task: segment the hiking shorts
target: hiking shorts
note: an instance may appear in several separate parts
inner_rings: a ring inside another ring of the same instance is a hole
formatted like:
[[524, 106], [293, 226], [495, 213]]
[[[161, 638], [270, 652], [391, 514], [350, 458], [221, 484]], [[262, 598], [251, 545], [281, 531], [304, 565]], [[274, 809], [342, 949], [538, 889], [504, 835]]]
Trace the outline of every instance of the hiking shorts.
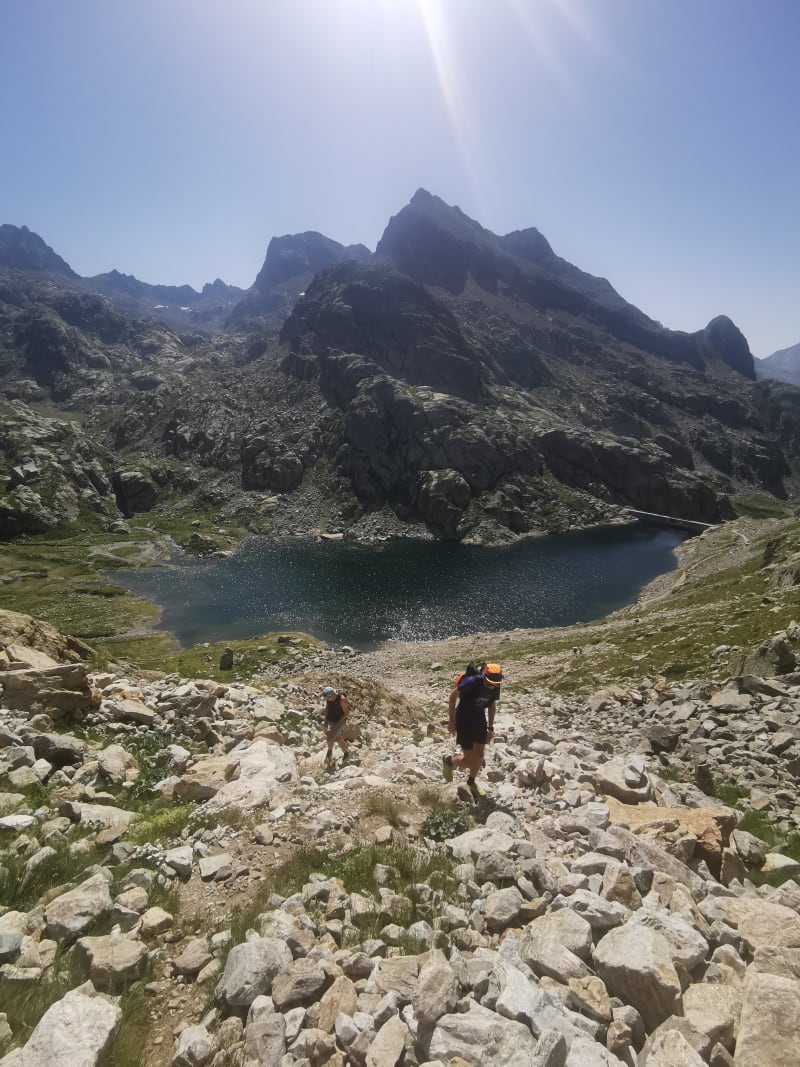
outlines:
[[474, 717], [463, 717], [456, 714], [456, 741], [463, 751], [471, 750], [475, 744], [486, 744], [488, 733], [487, 723], [484, 716]]
[[347, 719], [344, 716], [338, 720], [325, 720], [326, 739], [331, 743], [335, 742], [343, 733]]

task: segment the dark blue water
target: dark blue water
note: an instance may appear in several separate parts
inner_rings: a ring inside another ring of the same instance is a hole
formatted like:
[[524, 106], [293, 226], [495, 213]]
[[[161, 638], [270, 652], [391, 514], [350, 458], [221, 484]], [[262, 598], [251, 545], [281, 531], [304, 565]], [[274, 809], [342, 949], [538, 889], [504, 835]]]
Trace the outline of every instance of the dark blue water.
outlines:
[[118, 572], [112, 578], [163, 608], [159, 627], [172, 631], [183, 644], [248, 638], [271, 631], [302, 631], [327, 641], [365, 647], [384, 640], [425, 640], [477, 632], [568, 624], [596, 619], [634, 600], [645, 583], [676, 566], [672, 550], [684, 538], [680, 532], [640, 525], [583, 531], [522, 542], [506, 548], [488, 548], [448, 542], [393, 541], [380, 546], [358, 546], [341, 542], [276, 545], [258, 537], [248, 540], [232, 558], [209, 561], [184, 561], [166, 567]]

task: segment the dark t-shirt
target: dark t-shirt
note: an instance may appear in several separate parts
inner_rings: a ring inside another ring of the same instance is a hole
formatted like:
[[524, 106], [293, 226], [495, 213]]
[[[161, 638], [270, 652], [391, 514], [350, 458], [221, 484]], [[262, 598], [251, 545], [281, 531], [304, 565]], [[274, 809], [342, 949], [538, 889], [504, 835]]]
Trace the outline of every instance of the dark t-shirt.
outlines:
[[325, 720], [331, 722], [337, 722], [343, 717], [344, 713], [342, 705], [342, 698], [341, 694], [337, 694], [337, 696], [331, 700], [326, 700], [326, 709]]
[[484, 718], [486, 710], [489, 706], [499, 700], [501, 686], [487, 686], [483, 681], [465, 687], [460, 695], [456, 710], [456, 718], [465, 721]]

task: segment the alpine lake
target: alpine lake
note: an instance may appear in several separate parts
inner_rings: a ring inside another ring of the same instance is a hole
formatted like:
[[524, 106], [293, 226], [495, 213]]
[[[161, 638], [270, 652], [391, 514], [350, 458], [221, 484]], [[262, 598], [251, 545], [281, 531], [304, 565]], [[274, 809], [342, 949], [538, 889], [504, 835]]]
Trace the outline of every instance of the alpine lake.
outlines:
[[366, 649], [386, 640], [419, 641], [484, 632], [566, 625], [598, 619], [634, 600], [647, 582], [677, 566], [673, 551], [686, 534], [639, 523], [581, 531], [522, 541], [508, 547], [482, 547], [450, 542], [397, 540], [371, 546], [329, 541], [278, 544], [254, 536], [229, 557], [198, 561], [182, 558], [160, 567], [115, 572], [108, 577], [156, 603], [162, 610], [158, 628], [171, 631], [183, 645], [250, 638], [269, 632], [304, 632], [324, 641]]

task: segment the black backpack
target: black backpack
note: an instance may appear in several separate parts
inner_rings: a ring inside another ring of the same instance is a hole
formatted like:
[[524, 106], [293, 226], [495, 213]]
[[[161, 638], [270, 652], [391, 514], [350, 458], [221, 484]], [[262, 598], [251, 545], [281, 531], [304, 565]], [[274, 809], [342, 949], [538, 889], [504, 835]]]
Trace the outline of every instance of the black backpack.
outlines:
[[464, 695], [470, 692], [478, 684], [483, 682], [485, 663], [477, 668], [474, 663], [470, 662], [466, 667], [454, 680], [454, 688], [458, 689], [460, 695]]

